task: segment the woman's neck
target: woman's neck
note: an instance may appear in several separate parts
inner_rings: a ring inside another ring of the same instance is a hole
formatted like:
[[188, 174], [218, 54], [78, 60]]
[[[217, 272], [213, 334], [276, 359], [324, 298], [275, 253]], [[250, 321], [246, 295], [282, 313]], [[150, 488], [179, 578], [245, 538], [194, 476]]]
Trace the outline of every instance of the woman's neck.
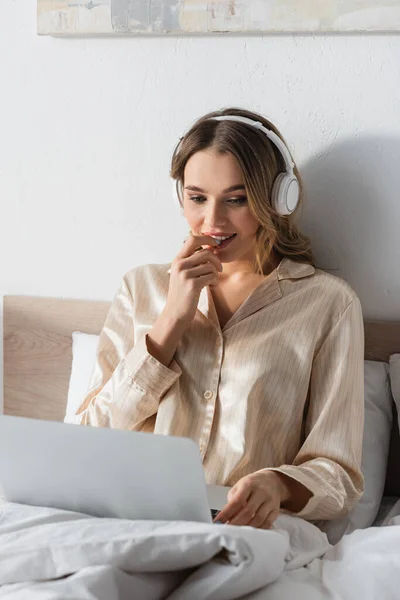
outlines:
[[254, 269], [254, 261], [246, 260], [240, 260], [227, 263], [223, 263], [223, 271], [220, 277], [221, 280], [226, 282], [239, 283], [252, 277], [265, 278], [276, 269], [280, 262], [282, 257], [275, 251], [273, 251], [266, 267], [263, 275], [256, 273]]

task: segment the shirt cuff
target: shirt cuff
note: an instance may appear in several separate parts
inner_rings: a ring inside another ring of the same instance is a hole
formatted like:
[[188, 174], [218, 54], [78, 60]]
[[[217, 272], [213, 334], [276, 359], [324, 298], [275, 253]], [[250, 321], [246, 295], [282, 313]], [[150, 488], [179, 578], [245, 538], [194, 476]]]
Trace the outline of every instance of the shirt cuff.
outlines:
[[181, 369], [174, 359], [167, 368], [149, 353], [147, 342], [147, 334], [132, 349], [124, 359], [124, 366], [128, 376], [131, 380], [133, 384], [143, 391], [153, 396], [158, 398], [162, 397], [169, 388], [175, 383], [182, 373]]
[[314, 479], [305, 473], [297, 466], [286, 465], [278, 468], [266, 468], [265, 471], [272, 471], [281, 473], [300, 483], [313, 494], [301, 511], [297, 512], [293, 512], [282, 508], [282, 512], [313, 521], [316, 510], [321, 503], [325, 494], [321, 493], [321, 489]]

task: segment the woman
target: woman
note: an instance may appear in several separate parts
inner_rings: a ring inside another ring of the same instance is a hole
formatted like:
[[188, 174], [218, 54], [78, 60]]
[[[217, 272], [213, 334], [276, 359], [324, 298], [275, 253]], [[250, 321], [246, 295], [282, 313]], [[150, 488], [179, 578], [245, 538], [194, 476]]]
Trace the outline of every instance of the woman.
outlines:
[[147, 265], [131, 270], [123, 279], [102, 331], [90, 391], [79, 410], [83, 424], [191, 437], [199, 444], [207, 483], [232, 486], [227, 504], [218, 516], [218, 521], [269, 529], [281, 509], [311, 520], [328, 520], [349, 512], [363, 492], [363, 478], [360, 469], [363, 425], [363, 324], [359, 299], [347, 283], [316, 268], [308, 240], [294, 224], [302, 203], [299, 174], [277, 129], [261, 115], [238, 109], [227, 109], [202, 116], [179, 143], [173, 155], [171, 171], [191, 233], [171, 265]]

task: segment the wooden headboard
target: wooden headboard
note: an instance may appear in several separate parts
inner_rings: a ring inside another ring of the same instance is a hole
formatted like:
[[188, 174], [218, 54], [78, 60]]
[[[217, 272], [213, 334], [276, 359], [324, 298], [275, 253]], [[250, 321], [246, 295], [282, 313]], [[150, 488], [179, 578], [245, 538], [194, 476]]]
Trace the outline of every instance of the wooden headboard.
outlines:
[[65, 413], [72, 362], [72, 331], [98, 334], [101, 330], [111, 303], [106, 302], [15, 296], [4, 296], [3, 302], [4, 358], [4, 414], [49, 420], [62, 421]]
[[[4, 317], [4, 410], [6, 414], [51, 420], [62, 421], [65, 413], [72, 359], [72, 331], [79, 331], [96, 334], [100, 332], [110, 305], [106, 302], [11, 296], [5, 296], [3, 309]], [[390, 354], [400, 353], [400, 323], [386, 322], [365, 322], [365, 359], [388, 362]], [[385, 494], [400, 497], [400, 479], [398, 473], [398, 463], [400, 456], [400, 440], [397, 421], [397, 414], [395, 411]]]

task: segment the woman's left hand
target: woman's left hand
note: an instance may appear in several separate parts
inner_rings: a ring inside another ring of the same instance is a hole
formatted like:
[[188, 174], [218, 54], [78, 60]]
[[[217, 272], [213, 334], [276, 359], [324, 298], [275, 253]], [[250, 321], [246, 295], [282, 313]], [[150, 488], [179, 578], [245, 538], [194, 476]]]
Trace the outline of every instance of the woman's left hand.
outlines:
[[280, 511], [281, 503], [287, 499], [288, 492], [284, 481], [279, 474], [273, 471], [261, 471], [246, 476], [239, 480], [231, 489], [228, 494], [228, 503], [218, 514], [215, 520], [218, 522], [227, 523], [240, 526], [246, 525], [264, 529], [269, 529], [279, 515]]

